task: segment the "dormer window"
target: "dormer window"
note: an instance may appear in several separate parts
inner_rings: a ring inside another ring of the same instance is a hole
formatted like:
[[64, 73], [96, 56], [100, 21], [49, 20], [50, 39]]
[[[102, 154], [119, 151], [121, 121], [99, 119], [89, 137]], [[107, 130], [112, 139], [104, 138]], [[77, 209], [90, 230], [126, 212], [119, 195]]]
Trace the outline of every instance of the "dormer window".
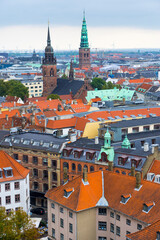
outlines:
[[147, 202], [149, 203], [144, 203], [143, 206], [143, 212], [148, 213], [155, 204], [154, 202]]
[[157, 236], [156, 240], [160, 240], [160, 231], [157, 231]]
[[160, 175], [158, 173], [156, 176], [155, 174], [155, 178], [154, 182], [159, 183], [160, 183]]
[[92, 160], [95, 154], [95, 151], [88, 151], [90, 152], [86, 152], [86, 160]]
[[133, 158], [135, 159], [131, 159], [131, 166], [134, 166], [136, 169], [140, 164], [141, 166], [142, 160], [143, 159], [138, 158]]
[[5, 167], [7, 168], [3, 168], [5, 176], [6, 177], [12, 177], [13, 176], [13, 172], [11, 167]]
[[1, 167], [0, 169], [0, 178], [4, 177], [3, 176], [3, 173]]
[[126, 204], [131, 197], [131, 195], [129, 194], [125, 194], [127, 195], [121, 195], [121, 203]]
[[127, 162], [128, 156], [124, 155], [123, 155], [119, 157], [118, 158], [118, 163], [119, 165], [123, 165]]
[[74, 158], [80, 158], [83, 152], [83, 150], [81, 149], [76, 149], [74, 152]]
[[64, 197], [68, 198], [74, 190], [74, 188], [66, 188], [68, 189], [64, 189]]
[[64, 148], [63, 152], [63, 156], [66, 157], [68, 157], [70, 154], [72, 150], [72, 148]]

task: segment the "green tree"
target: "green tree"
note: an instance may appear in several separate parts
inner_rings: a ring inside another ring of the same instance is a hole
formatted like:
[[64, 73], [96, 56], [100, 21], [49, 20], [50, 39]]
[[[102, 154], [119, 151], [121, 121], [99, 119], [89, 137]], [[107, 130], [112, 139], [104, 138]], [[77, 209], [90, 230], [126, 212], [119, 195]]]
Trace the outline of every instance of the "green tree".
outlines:
[[50, 94], [49, 96], [48, 94], [47, 100], [52, 99], [60, 99], [61, 100], [60, 96], [57, 94]]
[[31, 220], [25, 212], [21, 209], [20, 209], [16, 211], [11, 211], [11, 212], [8, 216], [4, 207], [0, 207], [0, 239], [7, 240], [29, 240], [38, 239], [39, 235], [37, 230]]
[[5, 80], [0, 79], [0, 96], [6, 96], [7, 92], [7, 87], [6, 82], [3, 81]]
[[7, 89], [7, 94], [5, 95], [15, 96], [20, 97], [23, 101], [25, 96], [28, 97], [28, 88], [23, 85], [20, 81], [15, 80], [11, 80], [7, 82], [6, 81]]
[[104, 80], [100, 78], [95, 77], [95, 78], [92, 79], [91, 85], [94, 89], [97, 88], [98, 90], [105, 89], [106, 89], [106, 84], [105, 80]]

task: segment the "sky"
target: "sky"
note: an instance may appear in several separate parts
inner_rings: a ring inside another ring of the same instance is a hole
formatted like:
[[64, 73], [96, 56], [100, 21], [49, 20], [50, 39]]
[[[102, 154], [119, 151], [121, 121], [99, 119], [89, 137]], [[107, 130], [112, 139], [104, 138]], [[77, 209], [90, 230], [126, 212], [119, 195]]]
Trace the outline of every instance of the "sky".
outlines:
[[43, 50], [46, 44], [48, 20], [49, 20], [52, 45], [55, 50], [78, 50], [80, 43], [80, 38], [83, 14], [83, 10], [85, 9], [88, 32], [89, 43], [91, 49], [105, 49], [107, 50], [131, 48], [160, 48], [160, 0], [79, 0], [81, 1], [73, 0], [0, 0], [0, 7], [1, 11], [0, 18], [0, 50], [6, 51], [9, 50], [25, 50], [30, 49]]

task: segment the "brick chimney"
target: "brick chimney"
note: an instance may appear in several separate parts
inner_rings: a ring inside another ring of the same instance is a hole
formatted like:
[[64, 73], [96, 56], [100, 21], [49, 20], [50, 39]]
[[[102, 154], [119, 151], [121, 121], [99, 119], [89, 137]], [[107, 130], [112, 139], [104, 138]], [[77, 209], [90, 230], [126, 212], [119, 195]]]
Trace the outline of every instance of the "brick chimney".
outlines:
[[84, 183], [88, 183], [88, 179], [87, 168], [83, 168], [83, 181]]
[[67, 169], [68, 171], [67, 167], [64, 167], [63, 172], [63, 180], [65, 184], [68, 180], [68, 178]]
[[142, 173], [138, 172], [136, 174], [136, 187], [138, 190], [141, 185], [141, 174]]
[[113, 162], [110, 162], [109, 160], [108, 165], [108, 169], [109, 171], [113, 171]]
[[131, 176], [135, 177], [135, 167], [133, 165], [131, 168]]

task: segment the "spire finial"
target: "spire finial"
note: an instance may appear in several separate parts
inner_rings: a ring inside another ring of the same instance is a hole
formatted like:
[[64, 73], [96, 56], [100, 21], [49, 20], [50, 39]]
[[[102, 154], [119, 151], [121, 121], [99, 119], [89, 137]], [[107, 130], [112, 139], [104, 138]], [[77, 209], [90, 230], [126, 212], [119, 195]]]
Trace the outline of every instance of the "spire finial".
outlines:
[[47, 42], [47, 46], [51, 46], [50, 34], [49, 25], [49, 19], [48, 21], [48, 31]]
[[85, 8], [83, 11], [83, 19], [85, 19]]

